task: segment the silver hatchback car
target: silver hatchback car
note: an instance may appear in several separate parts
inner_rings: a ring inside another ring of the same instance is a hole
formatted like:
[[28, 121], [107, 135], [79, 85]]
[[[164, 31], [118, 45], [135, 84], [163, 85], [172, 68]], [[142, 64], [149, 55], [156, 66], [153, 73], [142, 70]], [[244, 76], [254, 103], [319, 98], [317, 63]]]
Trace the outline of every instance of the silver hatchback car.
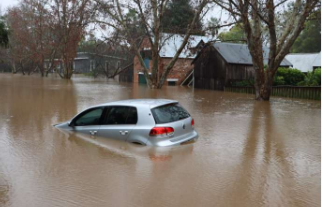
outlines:
[[198, 140], [198, 134], [194, 129], [194, 120], [186, 110], [180, 106], [178, 102], [174, 100], [158, 99], [133, 99], [108, 103], [95, 106], [87, 109], [75, 116], [72, 120], [54, 126], [60, 129], [82, 133], [95, 136], [107, 137], [143, 145], [156, 146], [168, 146], [177, 145]]

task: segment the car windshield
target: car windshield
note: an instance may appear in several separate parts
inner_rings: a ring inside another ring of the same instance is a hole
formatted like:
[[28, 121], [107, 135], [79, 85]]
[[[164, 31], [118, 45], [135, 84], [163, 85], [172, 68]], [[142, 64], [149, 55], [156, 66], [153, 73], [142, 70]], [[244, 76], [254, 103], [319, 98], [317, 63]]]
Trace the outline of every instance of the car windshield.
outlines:
[[190, 114], [177, 103], [175, 104], [171, 104], [165, 105], [158, 107], [152, 109], [152, 113], [154, 117], [156, 124], [159, 124], [168, 123], [184, 119], [190, 117]]

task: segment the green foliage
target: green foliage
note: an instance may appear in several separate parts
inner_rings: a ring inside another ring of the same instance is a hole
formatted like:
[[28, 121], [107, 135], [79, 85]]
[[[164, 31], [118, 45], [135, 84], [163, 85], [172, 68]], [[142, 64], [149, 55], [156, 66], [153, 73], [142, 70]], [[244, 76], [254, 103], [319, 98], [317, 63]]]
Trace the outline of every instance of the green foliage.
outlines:
[[[134, 39], [138, 38], [139, 37], [144, 35], [145, 33], [144, 27], [144, 23], [142, 22], [140, 17], [135, 9], [129, 9], [128, 13], [125, 16], [126, 22], [130, 35], [131, 38]], [[123, 33], [127, 33], [124, 31], [120, 32]]]
[[320, 86], [321, 84], [321, 68], [317, 68], [316, 70], [315, 68], [314, 74], [315, 78]]
[[208, 25], [209, 31], [208, 31], [210, 35], [214, 36], [218, 34], [219, 24], [220, 26], [220, 20], [214, 17], [211, 17], [209, 21], [208, 20]]
[[[172, 33], [185, 34], [187, 30], [188, 25], [191, 24], [192, 21], [195, 15], [195, 11], [192, 6], [191, 4], [191, 0], [171, 0], [167, 5], [161, 22], [162, 30], [163, 32]], [[193, 34], [203, 35], [204, 34], [201, 21], [198, 21], [194, 27], [192, 31], [193, 31]]]
[[234, 86], [250, 87], [254, 86], [254, 80], [252, 79], [248, 80], [245, 80], [233, 82], [231, 85]]
[[274, 81], [273, 85], [276, 86], [281, 85], [285, 85], [285, 81], [283, 76], [276, 76], [274, 77]]
[[300, 82], [296, 85], [301, 86], [320, 86], [321, 84], [321, 69], [319, 69], [321, 68], [317, 69], [313, 72], [308, 72], [303, 81]]
[[292, 52], [295, 53], [303, 53], [320, 52], [321, 50], [321, 20], [320, 18], [321, 12], [320, 10], [311, 15], [305, 24], [305, 28], [296, 40], [294, 44], [293, 43]]
[[301, 81], [303, 81], [305, 76], [300, 70], [291, 68], [278, 68], [278, 69], [275, 75], [274, 81], [274, 85], [291, 85], [295, 86]]
[[241, 24], [236, 24], [236, 25], [232, 27], [229, 31], [225, 32], [221, 32], [218, 36], [218, 39], [221, 39], [219, 40], [224, 41], [236, 43], [244, 43], [245, 38], [245, 34], [243, 28]]
[[9, 37], [8, 39], [9, 33], [8, 29], [7, 29], [5, 24], [2, 20], [2, 17], [0, 20], [0, 46], [3, 47], [7, 47], [7, 46], [9, 42]]

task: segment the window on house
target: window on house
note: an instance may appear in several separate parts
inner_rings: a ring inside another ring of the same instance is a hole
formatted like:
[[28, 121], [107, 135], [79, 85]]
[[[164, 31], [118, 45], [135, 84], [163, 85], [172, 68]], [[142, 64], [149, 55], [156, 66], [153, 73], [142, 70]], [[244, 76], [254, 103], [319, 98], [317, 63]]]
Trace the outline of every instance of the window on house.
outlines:
[[169, 86], [176, 86], [176, 85], [178, 81], [178, 79], [167, 79], [168, 85]]
[[149, 69], [149, 62], [150, 62], [149, 58], [144, 58], [144, 63], [146, 68]]

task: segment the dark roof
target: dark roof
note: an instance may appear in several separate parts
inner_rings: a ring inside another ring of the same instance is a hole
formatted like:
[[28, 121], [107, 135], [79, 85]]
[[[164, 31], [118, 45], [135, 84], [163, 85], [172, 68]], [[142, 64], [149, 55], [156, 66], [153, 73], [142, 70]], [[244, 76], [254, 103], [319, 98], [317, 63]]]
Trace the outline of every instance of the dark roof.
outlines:
[[[216, 42], [211, 44], [227, 62], [230, 63], [235, 64], [252, 65], [252, 58], [249, 51], [248, 46], [245, 44], [232, 43], [220, 42]], [[263, 48], [264, 52], [264, 64], [268, 64], [268, 59], [269, 49], [266, 47]], [[292, 65], [288, 60], [284, 59], [281, 63], [280, 65], [283, 66], [292, 66]]]

